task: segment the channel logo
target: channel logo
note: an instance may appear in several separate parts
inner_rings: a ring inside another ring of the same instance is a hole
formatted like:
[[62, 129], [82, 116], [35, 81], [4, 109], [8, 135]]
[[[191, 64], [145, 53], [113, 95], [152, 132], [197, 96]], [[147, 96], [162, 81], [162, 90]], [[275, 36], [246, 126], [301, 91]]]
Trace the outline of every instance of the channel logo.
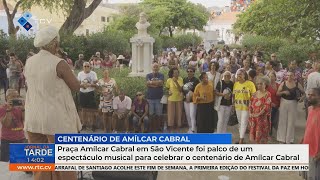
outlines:
[[32, 14], [28, 12], [25, 12], [18, 20], [19, 24], [24, 27], [28, 32], [32, 27], [32, 26], [28, 21], [32, 16]]

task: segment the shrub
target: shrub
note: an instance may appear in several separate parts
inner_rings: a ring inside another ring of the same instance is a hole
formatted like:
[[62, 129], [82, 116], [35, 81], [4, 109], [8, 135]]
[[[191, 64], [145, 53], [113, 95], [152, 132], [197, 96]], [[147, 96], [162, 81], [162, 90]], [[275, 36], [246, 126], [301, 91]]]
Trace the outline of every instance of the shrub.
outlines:
[[0, 39], [0, 54], [3, 55], [5, 54], [5, 50], [8, 49], [9, 49], [9, 44], [8, 40], [9, 41], [6, 35], [1, 31], [0, 32], [0, 36], [1, 34]]
[[[243, 46], [239, 44], [232, 44], [228, 45], [227, 43], [227, 45], [229, 48], [231, 52], [233, 49], [242, 50], [243, 48]], [[213, 46], [219, 49], [221, 49], [226, 45], [221, 44], [216, 44]]]
[[166, 49], [166, 48], [175, 46], [178, 50], [183, 50], [184, 48], [188, 48], [188, 47], [193, 45], [194, 44], [195, 46], [200, 44], [202, 42], [202, 38], [196, 35], [188, 34], [184, 34], [180, 35], [177, 35], [172, 37], [166, 36], [160, 36], [160, 37], [162, 40], [162, 49]]
[[287, 41], [279, 38], [273, 38], [262, 36], [249, 35], [245, 35], [242, 40], [242, 44], [243, 46], [247, 46], [250, 51], [253, 52], [257, 50], [262, 51], [269, 53], [277, 52], [279, 49], [281, 47], [287, 43]]
[[103, 52], [105, 50], [111, 51], [115, 54], [122, 54], [125, 52], [130, 52], [130, 47], [129, 38], [122, 34], [114, 31], [106, 31], [102, 33], [98, 33], [90, 35], [87, 39], [86, 48], [86, 54], [90, 56], [97, 51]]
[[10, 51], [14, 52], [23, 63], [25, 63], [26, 58], [28, 53], [29, 53], [30, 49], [32, 49], [34, 50], [35, 48], [33, 44], [33, 38], [29, 38], [24, 36], [20, 36], [20, 37], [16, 39], [10, 38], [9, 37], [8, 46]]
[[157, 36], [156, 38], [155, 36], [155, 42], [153, 46], [153, 51], [154, 55], [161, 54], [163, 50], [163, 43], [164, 43], [162, 38]]
[[160, 37], [162, 40], [163, 41], [162, 48], [165, 49], [169, 47], [171, 47], [175, 46], [175, 42], [174, 38], [167, 36], [160, 36]]
[[78, 36], [72, 35], [74, 36], [63, 36], [59, 39], [61, 39], [61, 44], [60, 46], [64, 49], [62, 50], [66, 51], [73, 61], [78, 59], [78, 54], [84, 54], [84, 55], [86, 59], [89, 58], [89, 55], [91, 56], [92, 53], [90, 54], [86, 54], [86, 46], [87, 40], [85, 36]]
[[178, 35], [174, 37], [174, 39], [176, 46], [177, 49], [181, 50], [190, 46], [191, 45], [195, 45], [195, 46], [199, 45], [202, 41], [202, 38], [196, 35], [187, 34], [185, 35]]
[[287, 45], [280, 47], [278, 52], [277, 55], [280, 61], [287, 65], [290, 61], [295, 60], [299, 62], [305, 61], [308, 60], [309, 56], [313, 49], [307, 44], [287, 44]]
[[101, 52], [101, 55], [104, 50], [111, 51], [115, 54], [122, 54], [126, 52], [130, 52], [130, 47], [129, 38], [127, 34], [125, 34], [111, 30], [101, 32], [89, 35], [90, 36], [78, 36], [74, 35], [69, 37], [64, 37], [62, 40], [61, 45], [64, 49], [70, 56], [72, 60], [74, 60], [78, 59], [78, 55], [79, 53], [83, 53], [85, 57], [86, 60], [89, 60], [93, 54], [97, 51]]

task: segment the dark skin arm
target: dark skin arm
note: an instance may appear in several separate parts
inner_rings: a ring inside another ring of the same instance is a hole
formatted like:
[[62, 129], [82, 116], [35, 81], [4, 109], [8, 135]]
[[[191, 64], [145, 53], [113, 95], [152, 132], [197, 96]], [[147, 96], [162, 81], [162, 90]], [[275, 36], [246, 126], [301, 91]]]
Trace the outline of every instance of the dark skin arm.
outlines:
[[135, 113], [135, 106], [132, 106], [131, 111], [134, 116], [139, 119], [140, 119], [140, 116], [137, 116], [139, 115]]
[[74, 75], [68, 64], [64, 61], [60, 61], [57, 66], [56, 68], [57, 74], [58, 77], [64, 80], [67, 85], [70, 89], [71, 91], [78, 92], [80, 89], [80, 84], [76, 77]]

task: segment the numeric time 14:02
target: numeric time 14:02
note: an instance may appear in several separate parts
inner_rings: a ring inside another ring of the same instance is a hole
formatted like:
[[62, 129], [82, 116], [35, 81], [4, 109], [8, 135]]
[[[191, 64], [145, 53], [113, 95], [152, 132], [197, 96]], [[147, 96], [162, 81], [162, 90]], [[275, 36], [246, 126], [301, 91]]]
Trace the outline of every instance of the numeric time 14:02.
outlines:
[[28, 163], [29, 162], [38, 163], [43, 163], [44, 162], [44, 158], [27, 158]]

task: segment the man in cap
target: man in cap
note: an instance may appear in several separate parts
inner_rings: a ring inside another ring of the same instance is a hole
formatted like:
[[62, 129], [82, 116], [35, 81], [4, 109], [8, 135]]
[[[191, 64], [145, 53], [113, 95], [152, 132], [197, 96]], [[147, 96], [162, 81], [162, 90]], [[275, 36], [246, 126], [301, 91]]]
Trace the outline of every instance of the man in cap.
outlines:
[[85, 62], [84, 57], [84, 55], [83, 54], [79, 54], [78, 58], [79, 56], [79, 59], [75, 61], [75, 69], [78, 70], [82, 69], [83, 63]]
[[[72, 91], [79, 91], [80, 85], [67, 63], [62, 59], [56, 56], [57, 52], [59, 49], [59, 30], [51, 26], [47, 26], [38, 32], [34, 40], [34, 46], [41, 49], [39, 53], [29, 58], [25, 67], [25, 75], [28, 86], [28, 90], [26, 94], [25, 111], [25, 131], [27, 131], [29, 143], [54, 143], [54, 135], [58, 133], [78, 133], [81, 128], [81, 124], [71, 92]], [[47, 172], [42, 171], [38, 172], [34, 172], [34, 180], [65, 180], [77, 180], [76, 172], [55, 172], [57, 171]]]
[[125, 57], [123, 55], [119, 55], [117, 59], [120, 66], [121, 64], [122, 66], [124, 59], [125, 61]]
[[[313, 65], [312, 71], [313, 69], [313, 72], [309, 74], [307, 74], [307, 80], [306, 91], [305, 91], [308, 96], [309, 91], [314, 88], [319, 88], [320, 86], [320, 61], [314, 61], [312, 67]], [[306, 102], [306, 112], [308, 115], [308, 106], [309, 106], [308, 102]]]
[[304, 89], [306, 92], [307, 82], [307, 78], [310, 73], [311, 70], [313, 70], [312, 67], [312, 61], [310, 60], [306, 61], [305, 62], [305, 69], [303, 70], [302, 77], [304, 81]]

